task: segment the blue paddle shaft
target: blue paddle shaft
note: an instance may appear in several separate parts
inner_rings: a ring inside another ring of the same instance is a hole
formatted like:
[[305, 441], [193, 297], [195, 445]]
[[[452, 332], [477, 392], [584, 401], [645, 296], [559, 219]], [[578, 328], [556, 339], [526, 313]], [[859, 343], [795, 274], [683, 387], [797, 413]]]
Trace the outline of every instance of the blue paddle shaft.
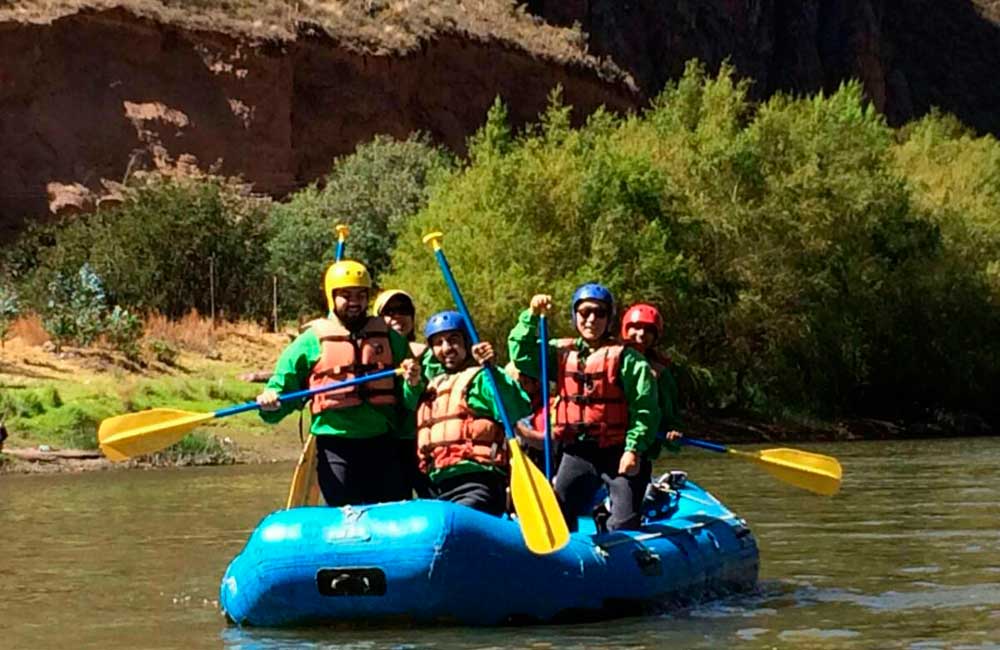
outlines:
[[702, 440], [689, 438], [685, 436], [680, 438], [680, 442], [683, 444], [721, 453], [728, 453], [728, 448], [722, 445]]
[[341, 261], [343, 257], [344, 247], [344, 240], [339, 240], [336, 247], [335, 254], [335, 262]]
[[[466, 322], [471, 343], [474, 345], [480, 342], [478, 335], [464, 300], [455, 281], [446, 258], [441, 248], [437, 247], [435, 251], [435, 255], [452, 296], [458, 310]], [[494, 374], [495, 370], [491, 365], [487, 367], [486, 374], [495, 397], [507, 438], [514, 438], [514, 432], [500, 393], [497, 381]]]
[[[348, 387], [395, 376], [397, 372], [396, 369], [388, 369], [347, 380], [323, 385], [316, 387], [279, 395], [279, 401], [286, 401], [304, 398], [321, 393]], [[259, 405], [254, 401], [218, 410], [213, 415], [215, 419], [258, 409]]]
[[540, 359], [541, 393], [544, 421], [544, 439], [545, 473], [546, 479], [551, 480], [551, 461], [550, 440], [551, 436], [548, 371], [548, 346], [547, 319], [543, 313], [539, 320]]

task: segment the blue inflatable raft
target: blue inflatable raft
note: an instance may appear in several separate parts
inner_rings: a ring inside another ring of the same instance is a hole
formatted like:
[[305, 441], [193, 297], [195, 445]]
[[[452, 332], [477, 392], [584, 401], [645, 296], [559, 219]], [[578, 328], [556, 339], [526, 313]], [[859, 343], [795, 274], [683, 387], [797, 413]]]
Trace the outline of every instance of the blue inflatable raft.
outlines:
[[310, 507], [273, 512], [258, 525], [240, 554], [231, 562], [221, 584], [220, 605], [229, 619], [237, 624], [259, 626], [299, 626], [351, 621], [376, 621], [486, 625], [574, 620], [636, 613], [644, 608], [699, 601], [755, 587], [758, 570], [758, 549], [747, 523], [678, 471], [655, 481], [646, 495], [643, 530], [597, 534], [592, 518], [580, 518], [581, 528], [561, 551], [541, 557], [526, 550], [516, 521], [496, 518], [452, 503], [424, 500], [342, 508]]

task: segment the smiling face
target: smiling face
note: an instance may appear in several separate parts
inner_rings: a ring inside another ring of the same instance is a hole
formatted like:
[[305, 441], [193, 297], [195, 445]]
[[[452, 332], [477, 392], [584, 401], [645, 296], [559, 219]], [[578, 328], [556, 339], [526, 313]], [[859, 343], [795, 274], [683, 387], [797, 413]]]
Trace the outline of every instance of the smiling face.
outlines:
[[433, 335], [429, 341], [434, 357], [444, 366], [447, 371], [451, 372], [461, 369], [464, 365], [468, 357], [468, 348], [463, 334], [455, 329]]
[[576, 305], [575, 312], [576, 328], [583, 340], [589, 344], [597, 343], [607, 331], [610, 315], [608, 306], [603, 302], [592, 300], [583, 300]]
[[414, 317], [415, 315], [412, 303], [403, 296], [396, 296], [390, 300], [382, 310], [381, 315], [389, 327], [390, 327], [405, 338], [409, 338], [414, 329]]
[[334, 313], [345, 324], [358, 322], [366, 318], [369, 295], [369, 289], [361, 287], [340, 288], [333, 291]]
[[644, 324], [626, 324], [625, 335], [626, 342], [631, 343], [634, 347], [640, 351], [645, 352], [656, 343], [656, 331], [653, 326]]

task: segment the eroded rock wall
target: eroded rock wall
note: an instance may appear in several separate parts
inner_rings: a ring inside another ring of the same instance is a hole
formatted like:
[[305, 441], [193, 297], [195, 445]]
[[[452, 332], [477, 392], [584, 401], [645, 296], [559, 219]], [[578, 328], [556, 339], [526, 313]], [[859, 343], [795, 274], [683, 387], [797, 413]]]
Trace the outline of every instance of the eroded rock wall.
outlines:
[[279, 196], [313, 181], [328, 171], [335, 157], [352, 152], [356, 145], [382, 133], [405, 137], [417, 129], [460, 152], [498, 94], [507, 101], [515, 124], [532, 119], [544, 108], [549, 91], [559, 83], [580, 119], [603, 104], [620, 111], [640, 105], [640, 96], [625, 83], [603, 82], [590, 70], [535, 58], [512, 47], [443, 35], [406, 56], [367, 56], [340, 45], [317, 30], [307, 30], [294, 41], [253, 43], [215, 32], [187, 30], [138, 17], [122, 10], [74, 13], [47, 25], [0, 23], [0, 153], [0, 237], [19, 228], [25, 219], [47, 214], [60, 185], [98, 189], [102, 179], [120, 180], [131, 170], [179, 160], [246, 178], [260, 191]]

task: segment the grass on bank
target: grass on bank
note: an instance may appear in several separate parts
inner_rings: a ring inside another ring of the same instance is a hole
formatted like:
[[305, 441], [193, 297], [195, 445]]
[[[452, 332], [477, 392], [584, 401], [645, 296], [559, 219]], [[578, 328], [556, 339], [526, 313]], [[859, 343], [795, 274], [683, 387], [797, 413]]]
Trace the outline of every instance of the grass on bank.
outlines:
[[[32, 447], [45, 444], [56, 448], [97, 449], [97, 428], [104, 418], [160, 406], [195, 412], [208, 412], [252, 400], [263, 385], [238, 378], [245, 373], [270, 369], [288, 336], [265, 333], [253, 324], [223, 324], [213, 328], [209, 320], [194, 313], [175, 323], [157, 316], [147, 319], [143, 367], [102, 349], [68, 349], [58, 354], [49, 351], [30, 316], [11, 329], [28, 335], [7, 340], [0, 363], [0, 416], [10, 432], [9, 447]], [[299, 448], [297, 417], [289, 417], [275, 428], [250, 413], [208, 422], [172, 448], [150, 459], [153, 464], [225, 463], [244, 455], [264, 457], [291, 458]], [[157, 346], [168, 346], [173, 351], [169, 364], [157, 360]]]

